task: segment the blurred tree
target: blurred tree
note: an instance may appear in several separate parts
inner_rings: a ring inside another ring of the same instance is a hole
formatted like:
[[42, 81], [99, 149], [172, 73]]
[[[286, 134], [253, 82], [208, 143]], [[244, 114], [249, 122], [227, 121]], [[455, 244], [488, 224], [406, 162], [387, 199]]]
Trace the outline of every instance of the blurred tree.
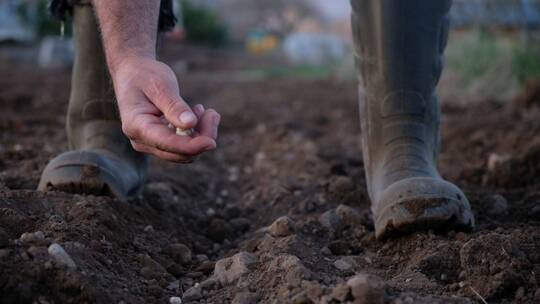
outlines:
[[193, 4], [190, 0], [181, 0], [183, 26], [186, 33], [187, 40], [192, 42], [205, 44], [213, 46], [219, 46], [225, 44], [228, 40], [228, 33], [225, 25], [215, 13], [207, 8]]

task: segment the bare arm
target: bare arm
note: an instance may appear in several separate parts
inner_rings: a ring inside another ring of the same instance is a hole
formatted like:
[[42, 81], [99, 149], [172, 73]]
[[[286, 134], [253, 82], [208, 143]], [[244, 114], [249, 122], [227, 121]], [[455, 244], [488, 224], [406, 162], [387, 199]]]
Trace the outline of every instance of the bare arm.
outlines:
[[156, 54], [155, 49], [157, 37], [160, 0], [132, 0], [128, 1], [112, 0], [93, 0], [95, 11], [99, 21], [109, 66], [112, 74], [125, 58], [138, 57], [152, 59], [156, 59]]
[[[177, 80], [173, 71], [165, 64], [156, 60], [156, 45], [160, 0], [92, 0], [101, 29], [108, 65], [114, 85], [119, 107], [123, 131], [129, 137], [134, 148], [138, 151], [155, 155], [166, 160], [181, 162], [190, 161], [192, 156], [215, 149], [220, 115], [212, 109], [206, 110], [201, 104], [192, 108], [181, 98]], [[175, 130], [167, 127], [163, 117], [176, 127], [183, 129], [195, 128], [194, 137], [176, 135]]]

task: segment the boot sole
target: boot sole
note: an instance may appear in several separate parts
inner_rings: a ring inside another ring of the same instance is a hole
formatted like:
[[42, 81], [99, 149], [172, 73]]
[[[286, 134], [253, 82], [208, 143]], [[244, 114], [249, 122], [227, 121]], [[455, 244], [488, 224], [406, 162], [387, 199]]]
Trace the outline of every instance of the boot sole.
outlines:
[[[50, 162], [44, 170], [38, 188], [41, 191], [59, 191], [76, 194], [80, 194], [115, 197], [122, 201], [126, 201], [135, 196], [140, 192], [141, 185], [135, 185], [133, 193], [126, 191], [126, 187], [122, 181], [123, 175], [130, 174], [118, 166], [115, 167], [113, 160], [99, 153], [88, 151], [69, 151], [58, 156]], [[117, 168], [118, 173], [108, 168]]]
[[[459, 201], [446, 198], [428, 198], [408, 199], [391, 206], [385, 209], [378, 218], [376, 222], [376, 236], [379, 240], [420, 231], [432, 230], [439, 231], [447, 231], [452, 230], [468, 232], [472, 230], [474, 225], [472, 212], [464, 205]], [[423, 208], [418, 206], [425, 206]]]
[[454, 185], [439, 178], [411, 178], [397, 182], [389, 187], [383, 194], [378, 206], [380, 206], [375, 213], [375, 222], [376, 238], [383, 239], [392, 236], [398, 236], [416, 231], [429, 230], [446, 231], [450, 230], [465, 231], [471, 231], [474, 227], [474, 216], [471, 210], [469, 202], [461, 190]]

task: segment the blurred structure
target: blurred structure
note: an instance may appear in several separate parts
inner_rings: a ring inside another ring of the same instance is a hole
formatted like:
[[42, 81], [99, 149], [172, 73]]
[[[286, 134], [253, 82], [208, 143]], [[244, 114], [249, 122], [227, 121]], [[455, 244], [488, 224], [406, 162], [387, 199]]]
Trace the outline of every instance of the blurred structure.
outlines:
[[4, 41], [23, 42], [30, 42], [36, 38], [36, 34], [33, 29], [23, 22], [19, 13], [19, 9], [21, 4], [27, 5], [29, 14], [26, 16], [31, 20], [35, 20], [37, 9], [36, 1], [26, 0], [2, 0], [0, 3], [0, 42]]

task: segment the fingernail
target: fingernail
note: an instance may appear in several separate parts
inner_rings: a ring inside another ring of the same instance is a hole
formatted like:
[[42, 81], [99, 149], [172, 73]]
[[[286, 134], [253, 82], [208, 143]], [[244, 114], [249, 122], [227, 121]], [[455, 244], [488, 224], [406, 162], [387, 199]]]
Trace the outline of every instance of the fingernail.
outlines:
[[198, 104], [195, 106], [201, 113], [205, 111], [205, 109], [203, 105], [202, 104]]
[[194, 123], [197, 119], [195, 115], [189, 111], [186, 111], [182, 113], [179, 118], [180, 122], [187, 125]]

